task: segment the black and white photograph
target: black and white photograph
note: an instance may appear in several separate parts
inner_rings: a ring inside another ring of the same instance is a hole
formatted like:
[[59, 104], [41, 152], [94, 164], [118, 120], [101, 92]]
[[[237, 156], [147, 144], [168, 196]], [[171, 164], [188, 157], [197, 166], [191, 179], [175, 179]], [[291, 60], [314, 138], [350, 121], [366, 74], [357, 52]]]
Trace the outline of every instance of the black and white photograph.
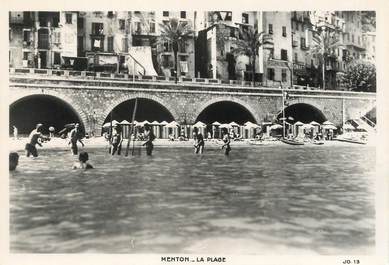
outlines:
[[108, 10], [92, 4], [87, 11], [70, 9], [30, 9], [8, 10], [8, 55], [8, 88], [8, 146], [9, 254], [157, 254], [154, 262], [164, 264], [190, 263], [195, 264], [226, 263], [230, 255], [277, 256], [343, 256], [336, 264], [374, 264], [352, 257], [377, 255], [376, 207], [378, 126], [376, 61], [377, 57], [376, 11], [363, 9], [299, 10], [259, 11], [257, 6], [226, 10], [179, 9], [165, 11], [148, 6], [140, 11], [130, 7]]

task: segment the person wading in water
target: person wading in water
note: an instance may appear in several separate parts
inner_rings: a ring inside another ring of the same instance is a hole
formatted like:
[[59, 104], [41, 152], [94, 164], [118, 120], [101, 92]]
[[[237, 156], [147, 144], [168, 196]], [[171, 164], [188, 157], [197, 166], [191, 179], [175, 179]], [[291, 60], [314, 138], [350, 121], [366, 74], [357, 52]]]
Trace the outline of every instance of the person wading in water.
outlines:
[[77, 123], [76, 122], [75, 127], [70, 133], [70, 140], [68, 144], [71, 144], [71, 150], [73, 155], [77, 155], [78, 154], [78, 150], [77, 141], [79, 141], [82, 145], [84, 148], [84, 144], [81, 139], [81, 136], [79, 128], [79, 124]]
[[146, 124], [145, 127], [144, 136], [146, 140], [146, 142], [142, 144], [144, 145], [142, 146], [146, 146], [146, 152], [148, 156], [152, 156], [153, 146], [152, 140], [153, 142], [155, 138], [155, 136], [151, 129], [149, 125]]
[[223, 134], [224, 134], [223, 137], [223, 141], [224, 143], [221, 149], [224, 149], [225, 147], [225, 155], [227, 155], [228, 157], [230, 150], [231, 152], [230, 142], [231, 142], [229, 134], [227, 131], [227, 130], [224, 129]]
[[26, 145], [25, 148], [26, 152], [26, 156], [29, 157], [31, 154], [33, 157], [37, 157], [38, 155], [37, 149], [36, 148], [36, 144], [37, 144], [42, 147], [41, 141], [50, 140], [50, 138], [42, 135], [41, 133], [41, 129], [43, 125], [39, 123], [39, 124], [36, 125], [36, 129], [32, 130], [29, 136], [29, 141]]
[[195, 153], [198, 154], [198, 153], [202, 154], [204, 149], [205, 144], [203, 135], [197, 130], [196, 129], [194, 133], [195, 143], [194, 145], [195, 149]]

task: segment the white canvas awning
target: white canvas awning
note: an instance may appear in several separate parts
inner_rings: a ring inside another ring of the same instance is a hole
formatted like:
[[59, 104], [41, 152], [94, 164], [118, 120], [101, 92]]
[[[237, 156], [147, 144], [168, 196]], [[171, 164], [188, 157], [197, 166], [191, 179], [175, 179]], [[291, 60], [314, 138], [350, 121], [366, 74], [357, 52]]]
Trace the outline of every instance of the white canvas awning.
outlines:
[[[157, 76], [157, 74], [154, 68], [152, 60], [151, 47], [149, 46], [137, 46], [133, 47], [129, 47], [129, 51], [128, 53], [132, 56], [126, 56], [126, 61], [128, 69], [129, 74], [131, 75], [135, 73], [135, 75], [143, 74], [151, 76]], [[134, 59], [136, 60], [135, 64], [135, 68], [134, 65]]]

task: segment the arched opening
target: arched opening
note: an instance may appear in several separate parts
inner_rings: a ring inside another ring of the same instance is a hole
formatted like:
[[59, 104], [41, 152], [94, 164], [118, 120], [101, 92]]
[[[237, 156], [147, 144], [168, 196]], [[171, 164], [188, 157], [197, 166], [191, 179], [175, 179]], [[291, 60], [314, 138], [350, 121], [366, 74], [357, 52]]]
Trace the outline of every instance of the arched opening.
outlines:
[[[285, 108], [285, 116], [288, 120], [288, 122], [293, 123], [297, 122], [298, 121], [305, 123], [309, 123], [313, 121], [315, 121], [319, 123], [322, 123], [327, 120], [323, 113], [317, 108], [311, 105], [303, 103], [297, 103], [299, 104], [294, 104], [289, 106]], [[282, 116], [282, 111], [278, 114], [277, 119], [281, 120]], [[294, 119], [289, 119], [289, 117], [291, 117]]]
[[[138, 98], [137, 108], [135, 116], [135, 121], [142, 122], [146, 120], [150, 122], [156, 121], [160, 122], [165, 121], [170, 122], [174, 120], [173, 115], [168, 111], [166, 107], [157, 102], [153, 100], [142, 98]], [[104, 123], [110, 123], [111, 119], [120, 122], [126, 120], [130, 122], [133, 114], [135, 103], [135, 99], [131, 99], [121, 103], [114, 108], [104, 121]]]
[[[200, 121], [206, 124], [206, 127], [199, 129], [201, 133], [206, 134], [207, 138], [222, 138], [222, 130], [227, 130], [234, 137], [238, 137], [249, 138], [249, 132], [244, 129], [242, 125], [249, 121], [253, 123], [257, 123], [255, 119], [249, 110], [240, 104], [230, 101], [219, 101], [208, 106], [200, 113], [195, 122]], [[212, 125], [216, 122], [223, 124], [229, 124], [233, 122], [237, 124], [231, 125], [222, 129], [222, 125]]]
[[255, 123], [255, 119], [251, 113], [243, 106], [237, 103], [229, 101], [221, 101], [212, 104], [205, 108], [199, 115], [195, 121], [200, 121], [206, 124], [211, 124], [216, 121], [220, 123], [226, 123], [235, 122], [241, 125], [248, 121]]
[[63, 129], [65, 124], [74, 123], [76, 122], [80, 124], [81, 130], [84, 133], [84, 126], [77, 112], [66, 102], [56, 97], [48, 95], [33, 95], [22, 98], [10, 105], [9, 132], [13, 132], [13, 126], [17, 127], [19, 135], [27, 135], [34, 129], [37, 123], [43, 123], [42, 132], [46, 134], [49, 132], [49, 127], [54, 127], [56, 132], [58, 132]]

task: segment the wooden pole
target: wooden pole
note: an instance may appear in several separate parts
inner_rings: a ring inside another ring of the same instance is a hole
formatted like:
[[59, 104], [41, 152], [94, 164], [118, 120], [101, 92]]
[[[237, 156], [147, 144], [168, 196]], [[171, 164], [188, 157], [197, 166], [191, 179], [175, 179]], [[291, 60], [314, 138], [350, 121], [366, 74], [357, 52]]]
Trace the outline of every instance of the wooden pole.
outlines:
[[[135, 127], [134, 122], [136, 113], [137, 105], [137, 98], [135, 98], [135, 104], [134, 109], [132, 114], [131, 125], [129, 134], [129, 138], [127, 144], [125, 156], [127, 157], [129, 152], [131, 137], [132, 134], [134, 130], [134, 125]], [[135, 139], [135, 134], [134, 137]]]

